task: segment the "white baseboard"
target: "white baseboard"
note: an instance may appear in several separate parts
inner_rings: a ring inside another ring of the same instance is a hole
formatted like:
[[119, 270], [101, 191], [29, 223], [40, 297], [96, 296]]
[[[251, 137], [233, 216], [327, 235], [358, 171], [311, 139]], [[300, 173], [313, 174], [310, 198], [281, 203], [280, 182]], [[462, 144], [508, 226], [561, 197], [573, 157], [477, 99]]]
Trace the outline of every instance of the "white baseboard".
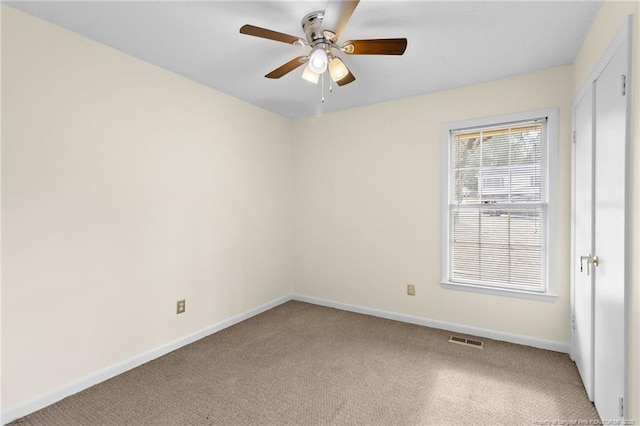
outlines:
[[532, 337], [486, 329], [420, 317], [375, 309], [317, 298], [298, 294], [294, 294], [291, 299], [295, 300], [338, 309], [363, 314], [414, 324], [460, 333], [513, 343], [564, 353], [570, 353], [570, 344], [561, 342], [541, 339]]
[[116, 376], [166, 354], [252, 317], [291, 300], [291, 295], [286, 295], [250, 310], [214, 324], [177, 340], [173, 341], [154, 349], [116, 364], [66, 385], [36, 397], [29, 401], [3, 411], [0, 416], [3, 425], [36, 411], [99, 383]]

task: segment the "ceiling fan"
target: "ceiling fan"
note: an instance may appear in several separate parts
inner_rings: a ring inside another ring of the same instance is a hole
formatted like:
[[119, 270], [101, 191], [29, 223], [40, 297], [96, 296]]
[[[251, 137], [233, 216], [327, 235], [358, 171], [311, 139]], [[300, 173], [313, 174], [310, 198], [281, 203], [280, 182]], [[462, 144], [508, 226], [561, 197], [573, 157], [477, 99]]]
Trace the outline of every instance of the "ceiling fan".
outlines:
[[302, 77], [306, 80], [317, 84], [321, 75], [328, 70], [331, 77], [338, 85], [342, 86], [355, 81], [355, 77], [346, 66], [340, 57], [335, 55], [333, 51], [339, 51], [349, 55], [401, 55], [405, 52], [407, 44], [407, 38], [349, 40], [339, 45], [338, 41], [360, 0], [330, 0], [325, 11], [316, 11], [308, 14], [301, 20], [302, 28], [305, 34], [305, 39], [298, 37], [247, 24], [240, 27], [240, 33], [295, 45], [312, 47], [310, 53], [306, 56], [297, 57], [268, 73], [265, 77], [273, 79], [278, 79], [306, 63]]

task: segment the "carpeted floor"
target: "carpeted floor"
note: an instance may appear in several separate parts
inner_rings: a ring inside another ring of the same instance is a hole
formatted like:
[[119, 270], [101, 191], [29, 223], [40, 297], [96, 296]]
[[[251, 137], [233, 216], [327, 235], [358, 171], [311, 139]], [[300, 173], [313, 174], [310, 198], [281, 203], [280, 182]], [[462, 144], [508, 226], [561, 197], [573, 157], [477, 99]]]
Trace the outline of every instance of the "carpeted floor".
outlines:
[[296, 425], [336, 424], [341, 425], [498, 425], [552, 424], [557, 420], [598, 420], [597, 413], [587, 397], [575, 366], [565, 354], [485, 339], [485, 349], [480, 349], [448, 343], [448, 332], [292, 301], [88, 389], [17, 421], [26, 425], [215, 425], [283, 424]]

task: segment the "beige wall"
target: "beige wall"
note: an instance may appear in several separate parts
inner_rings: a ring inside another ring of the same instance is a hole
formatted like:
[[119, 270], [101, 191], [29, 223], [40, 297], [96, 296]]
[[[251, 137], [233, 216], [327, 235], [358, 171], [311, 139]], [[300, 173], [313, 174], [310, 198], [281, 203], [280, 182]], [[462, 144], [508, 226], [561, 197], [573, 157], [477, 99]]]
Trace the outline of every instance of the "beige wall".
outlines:
[[640, 89], [640, 31], [640, 3], [636, 1], [605, 1], [596, 18], [574, 63], [574, 95], [585, 84], [589, 75], [610, 43], [629, 15], [634, 14], [633, 24], [633, 41], [634, 51], [632, 78], [632, 113], [631, 168], [631, 245], [630, 313], [630, 326], [629, 330], [630, 344], [629, 357], [630, 389], [629, 418], [640, 421], [640, 264], [638, 260], [640, 256]]
[[[291, 284], [292, 160], [289, 121], [72, 33], [2, 6], [2, 265], [2, 411], [55, 389], [292, 292]], [[178, 316], [175, 312], [176, 300], [186, 297], [187, 313]]]
[[[570, 199], [572, 67], [563, 67], [531, 74], [295, 121], [294, 134], [301, 135], [294, 144], [294, 277], [296, 293], [346, 303], [568, 344], [570, 339], [569, 232]], [[441, 264], [441, 127], [442, 123], [533, 110], [559, 106], [559, 134], [558, 229], [562, 230], [555, 241], [558, 257], [557, 283], [559, 295], [555, 303], [456, 291], [442, 288], [440, 284]], [[406, 295], [406, 283], [416, 285], [416, 297]]]

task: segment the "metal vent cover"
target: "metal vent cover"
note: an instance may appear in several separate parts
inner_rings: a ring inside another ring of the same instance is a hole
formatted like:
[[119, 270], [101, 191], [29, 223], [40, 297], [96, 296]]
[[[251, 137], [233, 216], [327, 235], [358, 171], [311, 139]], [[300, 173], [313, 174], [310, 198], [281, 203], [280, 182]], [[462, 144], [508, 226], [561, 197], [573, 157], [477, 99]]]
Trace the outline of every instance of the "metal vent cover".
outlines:
[[457, 336], [451, 336], [449, 340], [450, 343], [454, 343], [472, 347], [483, 349], [483, 342], [479, 340], [469, 339], [463, 337]]

